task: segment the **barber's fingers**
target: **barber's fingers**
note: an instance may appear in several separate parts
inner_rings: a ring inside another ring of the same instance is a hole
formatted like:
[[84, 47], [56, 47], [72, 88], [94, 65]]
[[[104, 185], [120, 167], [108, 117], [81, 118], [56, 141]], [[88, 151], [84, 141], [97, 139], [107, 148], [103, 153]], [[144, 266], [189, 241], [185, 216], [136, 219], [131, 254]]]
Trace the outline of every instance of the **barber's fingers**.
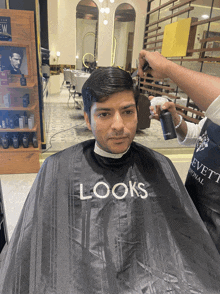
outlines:
[[141, 50], [139, 54], [139, 61], [138, 70], [138, 74], [141, 78], [142, 77], [144, 76], [143, 67], [146, 60], [145, 56], [146, 56], [147, 53], [146, 50]]
[[162, 108], [163, 110], [166, 109], [173, 115], [176, 113], [176, 107], [174, 103], [172, 102], [167, 102], [163, 104]]
[[150, 114], [150, 119], [155, 119], [159, 120], [159, 118], [161, 110], [160, 105], [158, 105], [154, 106], [156, 107], [152, 106], [149, 107], [151, 115]]
[[172, 102], [165, 102], [162, 106], [162, 108], [163, 110], [168, 109], [168, 111], [171, 105], [169, 104]]

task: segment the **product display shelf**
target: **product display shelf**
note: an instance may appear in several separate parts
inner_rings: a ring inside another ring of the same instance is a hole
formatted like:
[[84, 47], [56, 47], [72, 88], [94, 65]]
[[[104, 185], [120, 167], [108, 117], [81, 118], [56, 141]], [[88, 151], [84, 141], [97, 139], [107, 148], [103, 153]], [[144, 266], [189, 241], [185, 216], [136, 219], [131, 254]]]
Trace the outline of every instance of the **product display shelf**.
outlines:
[[17, 106], [11, 106], [10, 108], [6, 107], [0, 107], [0, 111], [3, 110], [8, 111], [6, 110], [11, 111], [11, 110], [18, 111], [33, 111], [36, 107], [37, 106], [36, 103], [27, 107]]
[[[16, 82], [5, 85], [1, 85], [1, 89], [2, 97], [6, 94], [10, 94], [10, 105], [6, 107], [2, 98], [0, 112], [2, 117], [6, 113], [10, 113], [13, 117], [13, 113], [19, 113], [19, 111], [21, 116], [25, 111], [29, 116], [34, 113], [34, 117], [35, 123], [33, 128], [29, 128], [25, 124], [23, 128], [18, 127], [17, 125], [12, 128], [8, 128], [10, 127], [0, 129], [0, 136], [8, 136], [10, 144], [8, 148], [5, 149], [1, 143], [0, 147], [0, 151], [1, 167], [0, 174], [33, 173], [37, 173], [40, 167], [39, 158], [40, 151], [41, 151], [39, 147], [41, 143], [39, 133], [39, 109], [38, 98], [37, 83], [27, 81], [27, 86], [22, 86], [18, 83], [20, 78], [19, 76], [14, 77], [14, 79], [17, 78]], [[29, 134], [29, 145], [27, 149], [22, 146], [22, 139], [23, 134]], [[14, 148], [12, 145], [12, 138], [15, 133], [19, 139], [19, 148]], [[25, 108], [22, 102], [22, 95], [29, 94], [29, 103]], [[37, 135], [38, 147], [34, 148], [32, 143], [30, 141], [35, 132]]]
[[[40, 167], [39, 156], [41, 152], [41, 133], [40, 124], [39, 101], [37, 58], [35, 32], [34, 11], [24, 11], [5, 9], [0, 9], [0, 16], [8, 18], [8, 25], [11, 29], [11, 41], [0, 41], [0, 50], [6, 55], [1, 54], [1, 61], [5, 62], [0, 64], [0, 126], [0, 174], [38, 173]], [[20, 70], [23, 75], [12, 72], [9, 65], [9, 53], [17, 50], [21, 57]], [[29, 148], [23, 148], [26, 144]], [[19, 148], [15, 148], [19, 145]]]
[[30, 129], [26, 127], [22, 129], [18, 128], [13, 128], [15, 129], [9, 128], [1, 128], [0, 131], [2, 133], [19, 133], [17, 132], [22, 133], [22, 132], [29, 133], [35, 132], [37, 131], [37, 127], [35, 124], [34, 128]]
[[1, 147], [0, 145], [0, 151], [4, 151], [5, 153], [10, 152], [35, 152], [39, 153], [40, 149], [39, 148], [35, 148], [31, 145], [30, 144], [28, 148], [24, 148], [23, 146], [19, 146], [19, 148], [15, 149], [11, 146], [10, 145], [8, 149], [3, 149], [2, 145]]
[[33, 173], [37, 173], [39, 170], [39, 156], [40, 150], [37, 148], [30, 147], [26, 148], [19, 147], [18, 149], [14, 149], [11, 147], [7, 148], [9, 149], [3, 149], [1, 146], [0, 153], [1, 159], [1, 163], [0, 174], [18, 174]]
[[19, 88], [24, 89], [32, 89], [35, 85], [35, 83], [27, 83], [27, 85], [25, 86], [21, 86], [20, 84], [16, 83], [9, 83], [9, 84], [4, 86], [7, 88], [17, 88], [21, 89]]

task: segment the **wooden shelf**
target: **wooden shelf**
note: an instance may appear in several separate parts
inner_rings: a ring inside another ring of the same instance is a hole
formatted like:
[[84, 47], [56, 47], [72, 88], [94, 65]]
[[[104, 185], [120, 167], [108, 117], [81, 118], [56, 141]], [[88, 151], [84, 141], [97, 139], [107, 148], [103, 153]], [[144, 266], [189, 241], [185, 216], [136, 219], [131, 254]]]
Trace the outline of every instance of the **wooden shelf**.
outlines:
[[195, 124], [198, 124], [200, 120], [197, 119], [192, 117], [188, 116], [181, 111], [178, 111], [177, 109], [177, 114], [181, 115], [185, 120], [192, 122]]
[[154, 93], [159, 94], [162, 96], [163, 95], [167, 96], [172, 99], [180, 99], [180, 97], [172, 95], [173, 94], [169, 94], [167, 93], [154, 90], [144, 87], [140, 87], [141, 90], [142, 88], [142, 90]]
[[12, 106], [8, 108], [9, 107], [0, 107], [0, 112], [1, 110], [12, 111], [32, 111], [36, 108], [36, 104], [32, 105], [27, 106], [29, 107], [24, 107], [20, 106], [14, 107]]
[[160, 23], [167, 20], [171, 18], [173, 18], [180, 15], [192, 10], [194, 10], [194, 7], [189, 7], [187, 8], [186, 8], [180, 11], [170, 15], [170, 16], [165, 17], [158, 20], [147, 25], [146, 24], [146, 28], [153, 25]]
[[195, 61], [202, 62], [202, 61], [206, 62], [213, 61], [211, 62], [215, 61], [218, 62], [216, 61], [220, 61], [220, 58], [210, 57], [206, 57], [208, 58], [178, 58], [170, 59], [168, 58], [169, 60], [174, 61], [191, 61], [189, 62]]
[[21, 129], [19, 128], [13, 128], [15, 129], [8, 128], [4, 129], [2, 128], [0, 129], [0, 133], [5, 133], [20, 132], [18, 133], [25, 132], [36, 132], [37, 130], [37, 126], [35, 125], [36, 126], [32, 129], [26, 128]]
[[176, 90], [170, 87], [161, 85], [160, 85], [152, 83], [149, 83], [145, 81], [144, 80], [143, 85], [148, 85], [153, 87], [167, 90], [172, 91]]
[[218, 16], [216, 17], [210, 18], [208, 19], [195, 22], [193, 22], [191, 23], [191, 27], [194, 26], [201, 25], [207, 23], [216, 21], [220, 20], [220, 16]]
[[[152, 77], [146, 77], [143, 79], [147, 80], [151, 80], [161, 82], [159, 81], [166, 82], [170, 79], [169, 78], [161, 79], [160, 79]], [[141, 81], [141, 83], [142, 83], [142, 82]]]
[[198, 42], [202, 43], [214, 41], [220, 41], [220, 37], [215, 37], [211, 38], [202, 39]]
[[155, 50], [162, 49], [162, 46], [158, 46], [160, 47], [156, 47], [146, 48], [147, 51]]
[[27, 83], [27, 84], [26, 86], [22, 86], [18, 83], [9, 83], [9, 85], [4, 85], [5, 87], [9, 89], [12, 88], [27, 89], [31, 89], [37, 84], [33, 83]]
[[178, 0], [171, 0], [163, 4], [152, 10], [148, 12], [147, 11], [147, 15], [151, 14], [169, 5], [177, 1]]
[[171, 11], [178, 8], [183, 6], [189, 3], [196, 1], [197, 0], [189, 0], [185, 1], [173, 6], [174, 7], [169, 8], [170, 12]]
[[[147, 34], [151, 32], [157, 31], [158, 30], [162, 28], [158, 26], [158, 27], [155, 28], [150, 30], [145, 31], [145, 34]], [[146, 36], [145, 38], [147, 38]]]
[[187, 53], [196, 52], [205, 52], [212, 51], [210, 52], [215, 51], [220, 51], [220, 47], [216, 48], [208, 48], [194, 49], [187, 50]]
[[[36, 44], [35, 33], [35, 16], [33, 11], [29, 11], [8, 9], [0, 9], [0, 15], [3, 17], [9, 17], [10, 19], [12, 36], [12, 42], [8, 42], [0, 41], [0, 46], [18, 47], [25, 48], [26, 64], [28, 75], [25, 74], [26, 82], [26, 86], [21, 86], [20, 81], [21, 75], [12, 74], [8, 85], [1, 85], [2, 95], [10, 94], [12, 106], [6, 108], [3, 102], [3, 97], [1, 97], [1, 119], [5, 111], [27, 111], [34, 115], [35, 124], [33, 129], [29, 129], [26, 125], [24, 129], [20, 129], [17, 125], [14, 129], [8, 128], [4, 129], [0, 128], [0, 136], [4, 133], [8, 133], [10, 137], [14, 133], [21, 135], [25, 133], [29, 133], [31, 138], [33, 133], [37, 133], [37, 139], [39, 148], [34, 148], [32, 142], [27, 149], [22, 146], [18, 148], [8, 147], [10, 148], [5, 149], [0, 145], [0, 164], [1, 162], [0, 174], [15, 174], [36, 173], [40, 170], [39, 155], [41, 152], [41, 147], [40, 122], [41, 120], [39, 108], [38, 70], [37, 55], [36, 49], [38, 48], [38, 44]], [[30, 103], [27, 107], [23, 107], [23, 102], [19, 99], [28, 92], [29, 94]], [[19, 102], [14, 101], [17, 97]]]
[[189, 107], [187, 107], [177, 104], [175, 104], [178, 109], [182, 109], [188, 112], [190, 112], [199, 116], [205, 117], [205, 114], [202, 112]]
[[[144, 40], [147, 39], [149, 39], [154, 37], [161, 36], [165, 33], [164, 32], [160, 32], [162, 33], [159, 33], [145, 37]], [[148, 31], [147, 30], [147, 32], [148, 32]]]
[[38, 152], [38, 154], [40, 150], [39, 148], [35, 148], [31, 145], [30, 144], [28, 148], [24, 148], [24, 147], [20, 145], [19, 148], [13, 148], [13, 146], [9, 146], [9, 148], [5, 149], [1, 146], [0, 147], [0, 152]]
[[160, 40], [151, 41], [143, 44], [147, 46], [148, 45], [158, 43], [162, 43], [163, 41], [163, 39], [158, 39]]

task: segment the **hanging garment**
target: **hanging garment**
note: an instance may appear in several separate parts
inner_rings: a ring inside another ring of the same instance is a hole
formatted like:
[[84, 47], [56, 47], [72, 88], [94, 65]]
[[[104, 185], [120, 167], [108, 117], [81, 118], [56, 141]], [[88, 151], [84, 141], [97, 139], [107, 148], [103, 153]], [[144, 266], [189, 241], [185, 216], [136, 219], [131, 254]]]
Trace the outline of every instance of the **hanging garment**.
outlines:
[[205, 223], [208, 230], [220, 254], [220, 126], [214, 124], [211, 120], [207, 119], [202, 129], [199, 137], [197, 141], [194, 153], [186, 181], [186, 187], [201, 217]]
[[133, 142], [128, 152], [119, 159], [106, 158], [94, 153], [94, 140], [89, 140], [64, 150], [48, 158], [44, 163], [31, 189], [8, 247], [0, 275], [0, 294], [41, 294], [45, 293], [70, 294], [160, 294], [167, 293], [184, 294], [211, 294], [220, 293], [220, 256], [204, 224], [170, 160], [158, 153], [143, 146]]

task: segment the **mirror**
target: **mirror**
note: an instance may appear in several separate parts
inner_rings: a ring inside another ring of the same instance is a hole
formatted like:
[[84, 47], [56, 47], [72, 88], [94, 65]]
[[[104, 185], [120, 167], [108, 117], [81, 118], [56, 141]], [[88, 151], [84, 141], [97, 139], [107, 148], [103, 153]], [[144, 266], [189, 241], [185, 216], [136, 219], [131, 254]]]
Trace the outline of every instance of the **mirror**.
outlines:
[[78, 4], [76, 8], [76, 69], [83, 69], [84, 71], [88, 71], [96, 66], [98, 42], [98, 7], [93, 1], [89, 0], [81, 0]]
[[133, 45], [135, 25], [135, 20], [136, 14], [134, 9], [131, 5], [127, 3], [123, 3], [118, 6], [115, 13], [114, 36], [113, 40], [112, 55], [112, 66], [118, 66], [122, 68], [127, 71], [131, 71], [132, 57], [133, 49]]

